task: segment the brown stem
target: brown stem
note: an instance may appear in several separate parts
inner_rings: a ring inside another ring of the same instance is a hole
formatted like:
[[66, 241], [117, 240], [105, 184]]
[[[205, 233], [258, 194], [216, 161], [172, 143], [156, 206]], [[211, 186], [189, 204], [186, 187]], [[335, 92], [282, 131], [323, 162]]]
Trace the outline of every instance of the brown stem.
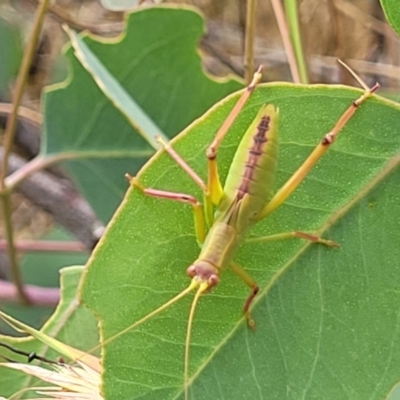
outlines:
[[289, 31], [286, 20], [285, 14], [280, 0], [271, 0], [271, 1], [279, 29], [287, 56], [289, 65], [294, 83], [301, 83], [300, 75], [295, 55], [290, 37]]
[[256, 26], [256, 0], [247, 0], [246, 21], [245, 49], [244, 65], [245, 69], [245, 79], [247, 86], [251, 83], [254, 71], [254, 42]]
[[[30, 300], [31, 304], [43, 306], [54, 306], [58, 304], [60, 296], [58, 288], [48, 288], [40, 287], [32, 285], [25, 285], [24, 289], [26, 293]], [[4, 301], [14, 303], [18, 303], [20, 300], [20, 298], [14, 283], [8, 282], [0, 279], [0, 301]]]
[[[18, 183], [16, 190], [31, 201], [35, 205], [51, 214], [56, 222], [63, 226], [77, 237], [79, 241], [85, 244], [87, 249], [92, 249], [97, 242], [103, 231], [103, 225], [97, 218], [90, 206], [82, 197], [70, 182], [64, 179], [60, 179], [56, 176], [47, 171], [40, 170], [50, 158], [39, 157], [43, 162], [32, 160], [26, 164], [22, 158], [12, 154], [9, 160], [9, 165], [10, 175], [5, 179], [9, 189], [14, 188], [16, 183]], [[1, 163], [2, 151], [0, 146], [0, 161]], [[21, 175], [18, 173], [22, 171], [26, 172]], [[34, 170], [35, 174], [31, 174]]]
[[[84, 244], [80, 242], [54, 241], [40, 240], [19, 240], [14, 243], [15, 250], [20, 251], [24, 251], [22, 252], [31, 251], [59, 252], [87, 252], [88, 250]], [[8, 245], [6, 240], [0, 240], [0, 250], [6, 250]]]
[[13, 108], [8, 118], [4, 135], [4, 147], [5, 151], [2, 162], [2, 167], [0, 173], [0, 189], [4, 189], [4, 182], [7, 175], [8, 167], [8, 160], [13, 144], [18, 114], [18, 109], [21, 102], [31, 65], [37, 46], [48, 4], [50, 0], [42, 0], [36, 13], [33, 29], [30, 36], [26, 50], [25, 50], [21, 65], [17, 79], [13, 99]]
[[[74, 18], [60, 7], [54, 4], [50, 4], [48, 10], [49, 14], [57, 20], [63, 23], [67, 23], [71, 27], [78, 30], [88, 30], [92, 32], [92, 33], [101, 34], [120, 33], [124, 28], [124, 23], [122, 22], [107, 23], [95, 24], [84, 22]], [[38, 3], [38, 0], [31, 0], [32, 3]]]
[[16, 250], [14, 245], [13, 226], [12, 228], [11, 215], [12, 214], [11, 207], [10, 193], [5, 193], [2, 197], [4, 217], [5, 229], [8, 246], [7, 247], [9, 259], [11, 267], [11, 275], [21, 302], [25, 304], [29, 304], [30, 300], [24, 290], [24, 286], [22, 276], [18, 264]]
[[[41, 125], [43, 120], [43, 115], [29, 108], [22, 106], [21, 105], [18, 109], [18, 116], [36, 125]], [[4, 103], [0, 102], [0, 114], [7, 115], [11, 114], [13, 110], [13, 104], [9, 103]]]
[[61, 160], [58, 156], [48, 157], [44, 157], [38, 156], [25, 164], [24, 164], [19, 168], [8, 176], [5, 181], [7, 188], [12, 189], [16, 188], [22, 181], [28, 178], [34, 174], [41, 171], [55, 163]]
[[48, 5], [50, 0], [42, 0], [36, 13], [33, 27], [17, 78], [16, 85], [13, 97], [13, 109], [7, 121], [4, 137], [4, 153], [0, 175], [0, 191], [2, 191], [2, 196], [4, 219], [6, 230], [6, 234], [8, 242], [8, 250], [11, 266], [12, 275], [18, 295], [21, 301], [25, 303], [29, 303], [29, 299], [24, 290], [22, 278], [20, 273], [16, 255], [16, 251], [14, 247], [14, 240], [13, 229], [11, 220], [10, 191], [6, 190], [5, 183], [5, 179], [7, 175], [9, 158], [13, 145], [16, 128], [18, 113], [18, 109], [22, 99], [29, 72], [36, 49]]

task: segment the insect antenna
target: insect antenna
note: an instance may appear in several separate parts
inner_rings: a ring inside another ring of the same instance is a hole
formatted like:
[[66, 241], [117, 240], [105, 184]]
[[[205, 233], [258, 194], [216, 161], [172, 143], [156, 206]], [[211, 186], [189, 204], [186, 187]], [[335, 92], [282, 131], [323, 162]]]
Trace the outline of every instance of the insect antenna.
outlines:
[[151, 312], [144, 317], [132, 324], [116, 334], [108, 338], [98, 345], [86, 352], [90, 354], [97, 350], [101, 347], [106, 345], [133, 329], [147, 321], [154, 316], [166, 309], [170, 306], [175, 303], [195, 289], [195, 288], [199, 284], [193, 281], [192, 280], [191, 284], [177, 295], [165, 303], [161, 306]]
[[347, 69], [347, 70], [357, 81], [366, 91], [370, 90], [369, 86], [346, 64], [342, 60], [338, 59], [338, 61], [343, 67]]
[[193, 299], [188, 320], [187, 332], [186, 337], [185, 347], [184, 368], [184, 382], [185, 400], [188, 400], [188, 394], [189, 386], [188, 388], [189, 374], [189, 352], [191, 337], [192, 327], [194, 316], [195, 311], [200, 297], [204, 292], [208, 290], [210, 286], [208, 282], [203, 282], [198, 288]]

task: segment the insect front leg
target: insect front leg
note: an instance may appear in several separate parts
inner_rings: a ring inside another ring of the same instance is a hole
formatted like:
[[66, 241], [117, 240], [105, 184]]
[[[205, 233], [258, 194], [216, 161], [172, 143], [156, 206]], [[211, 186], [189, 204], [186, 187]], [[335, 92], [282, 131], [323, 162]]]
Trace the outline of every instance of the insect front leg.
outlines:
[[140, 184], [136, 178], [126, 174], [127, 179], [129, 180], [131, 185], [137, 188], [142, 191], [145, 195], [158, 198], [177, 201], [183, 203], [191, 205], [193, 210], [194, 218], [194, 222], [196, 237], [200, 245], [204, 242], [206, 235], [206, 228], [204, 216], [203, 207], [201, 203], [193, 196], [181, 193], [166, 191], [150, 188], [145, 188]]
[[[316, 243], [320, 243], [332, 247], [340, 247], [337, 243], [331, 240], [327, 240], [320, 237], [305, 232], [297, 231], [291, 231], [293, 232], [288, 232], [260, 237], [247, 239], [246, 244], [262, 243], [283, 240], [290, 239], [298, 237]], [[248, 272], [243, 269], [239, 264], [234, 262], [230, 264], [230, 269], [251, 288], [251, 292], [244, 304], [243, 311], [248, 323], [249, 327], [254, 330], [255, 328], [255, 322], [252, 318], [250, 312], [250, 306], [259, 291], [259, 287], [255, 281]]]
[[236, 262], [232, 262], [229, 267], [245, 284], [251, 288], [251, 292], [247, 299], [246, 299], [245, 303], [243, 307], [243, 311], [246, 318], [248, 324], [251, 329], [255, 330], [255, 322], [252, 318], [249, 310], [252, 302], [256, 296], [259, 291], [259, 287], [253, 278]]

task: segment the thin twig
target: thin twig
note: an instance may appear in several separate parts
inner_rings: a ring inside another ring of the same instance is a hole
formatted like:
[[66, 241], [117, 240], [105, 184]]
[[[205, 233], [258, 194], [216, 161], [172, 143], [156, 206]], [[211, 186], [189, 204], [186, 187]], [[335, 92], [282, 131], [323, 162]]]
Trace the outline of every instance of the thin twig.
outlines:
[[[19, 182], [17, 190], [34, 204], [52, 215], [55, 221], [75, 235], [88, 249], [92, 249], [97, 242], [104, 229], [102, 223], [97, 218], [90, 206], [82, 197], [68, 180], [61, 179], [47, 171], [37, 171], [32, 163], [40, 157], [27, 163], [19, 156], [12, 154], [9, 160], [9, 169], [11, 173], [7, 178], [6, 183], [9, 184], [9, 179], [20, 171], [25, 171]], [[40, 170], [44, 163], [35, 166]], [[0, 162], [2, 155], [2, 150], [0, 146]], [[29, 174], [36, 170], [36, 174]], [[47, 158], [41, 158], [46, 162]]]
[[[232, 48], [232, 53], [237, 54], [241, 52], [241, 32], [236, 28], [226, 25], [219, 24], [214, 21], [208, 21], [207, 26], [208, 35], [203, 40], [201, 45], [215, 57], [218, 59], [220, 54], [224, 54], [225, 60], [221, 61], [238, 75], [243, 76], [243, 56], [228, 56], [225, 52], [227, 47]], [[341, 83], [339, 68], [337, 64], [337, 57], [333, 57], [310, 54], [308, 58], [308, 63], [310, 74], [314, 75], [316, 81], [322, 81], [324, 75], [327, 76], [330, 83]], [[264, 64], [266, 71], [270, 68], [281, 68], [283, 64], [287, 63], [287, 53], [282, 50], [270, 47], [269, 41], [256, 36], [255, 41], [255, 51], [257, 64]], [[400, 83], [400, 68], [396, 65], [387, 64], [380, 62], [371, 62], [346, 58], [346, 62], [353, 66], [360, 74], [371, 75], [376, 75], [382, 78], [388, 78]], [[400, 43], [400, 39], [395, 37], [396, 43]], [[371, 25], [371, 29], [374, 29], [374, 25]]]
[[244, 60], [245, 78], [246, 84], [249, 85], [253, 78], [254, 70], [254, 44], [256, 24], [256, 0], [247, 0], [246, 21], [245, 44]]
[[[50, 306], [54, 306], [58, 304], [60, 296], [58, 288], [50, 288], [40, 287], [32, 285], [25, 285], [24, 289], [32, 304], [44, 306], [45, 305]], [[19, 294], [17, 291], [15, 284], [7, 281], [0, 280], [0, 301], [4, 301], [18, 303], [19, 301]]]
[[[48, 9], [49, 15], [58, 20], [59, 22], [64, 23], [73, 28], [80, 31], [83, 30], [88, 30], [93, 33], [101, 35], [102, 34], [117, 34], [123, 31], [125, 25], [124, 22], [103, 23], [97, 24], [93, 24], [88, 22], [84, 22], [74, 18], [58, 6], [54, 4], [50, 4]], [[38, 3], [38, 0], [29, 0], [33, 3]]]
[[[88, 250], [84, 244], [80, 242], [54, 241], [38, 240], [19, 240], [14, 243], [15, 250], [24, 252], [29, 251], [61, 252], [87, 252]], [[0, 239], [0, 250], [7, 250], [7, 241]]]
[[30, 36], [27, 47], [24, 54], [19, 72], [13, 97], [13, 109], [8, 118], [4, 135], [4, 142], [3, 146], [5, 151], [3, 156], [2, 165], [0, 172], [0, 190], [4, 190], [5, 188], [4, 184], [8, 169], [8, 160], [11, 152], [15, 134], [19, 106], [21, 102], [31, 65], [37, 46], [48, 4], [50, 0], [42, 0], [42, 1], [36, 13], [33, 29]]
[[285, 0], [285, 5], [286, 21], [288, 22], [290, 34], [291, 42], [292, 46], [293, 46], [296, 58], [296, 65], [299, 70], [300, 80], [301, 78], [301, 83], [307, 84], [309, 82], [307, 70], [307, 66], [302, 45], [299, 21], [298, 9], [297, 0]]
[[22, 181], [28, 178], [34, 174], [49, 167], [62, 160], [62, 157], [53, 156], [43, 157], [39, 155], [25, 164], [24, 164], [14, 172], [11, 173], [6, 179], [6, 184], [8, 188], [13, 189], [17, 187]]
[[297, 83], [301, 82], [298, 68], [292, 44], [290, 38], [289, 30], [288, 29], [284, 12], [281, 2], [281, 0], [271, 0], [277, 22], [287, 56], [289, 65], [291, 71], [293, 82]]
[[[43, 120], [43, 115], [31, 109], [26, 107], [20, 106], [17, 112], [19, 117], [20, 117], [36, 125], [41, 125]], [[13, 104], [9, 103], [4, 103], [0, 102], [0, 114], [7, 115], [11, 114], [13, 110]]]

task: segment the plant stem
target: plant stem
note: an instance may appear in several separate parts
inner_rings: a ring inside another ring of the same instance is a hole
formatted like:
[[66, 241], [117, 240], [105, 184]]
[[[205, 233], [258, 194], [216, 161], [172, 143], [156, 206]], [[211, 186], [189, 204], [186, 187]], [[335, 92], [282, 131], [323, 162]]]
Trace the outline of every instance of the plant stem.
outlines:
[[7, 121], [4, 137], [4, 156], [2, 162], [2, 167], [0, 173], [0, 191], [2, 195], [3, 209], [8, 245], [8, 250], [11, 266], [11, 271], [20, 300], [25, 303], [29, 303], [29, 300], [24, 291], [22, 279], [19, 269], [14, 244], [14, 240], [13, 229], [11, 219], [11, 199], [10, 201], [11, 192], [5, 186], [5, 181], [8, 170], [8, 162], [11, 152], [15, 135], [18, 113], [18, 109], [21, 102], [29, 71], [37, 46], [47, 8], [50, 0], [42, 0], [36, 13], [33, 27], [17, 78], [16, 85], [13, 97], [13, 109]]
[[254, 43], [256, 23], [256, 4], [257, 0], [247, 0], [246, 21], [245, 44], [244, 68], [245, 70], [245, 79], [247, 86], [252, 81], [254, 72]]
[[[18, 115], [19, 117], [24, 119], [32, 124], [39, 125], [41, 125], [42, 121], [42, 115], [38, 112], [26, 107], [20, 106], [18, 110]], [[4, 103], [0, 102], [0, 114], [8, 115], [12, 113], [13, 108], [13, 104], [9, 103]]]
[[302, 46], [300, 30], [298, 13], [297, 0], [285, 0], [285, 8], [290, 34], [292, 45], [293, 45], [298, 67], [301, 83], [309, 83], [309, 80], [307, 72], [307, 68], [303, 50]]
[[[56, 306], [59, 302], [60, 296], [60, 292], [58, 288], [54, 288], [40, 287], [32, 285], [26, 285], [25, 289], [28, 294], [29, 298], [32, 302], [32, 304], [39, 306]], [[14, 284], [6, 281], [0, 280], [0, 301], [3, 301], [11, 303], [17, 303], [19, 298], [16, 288]]]
[[18, 114], [18, 109], [21, 102], [30, 68], [37, 46], [44, 19], [47, 7], [50, 0], [42, 0], [42, 1], [36, 13], [35, 18], [34, 25], [22, 62], [17, 79], [13, 99], [13, 108], [8, 118], [4, 135], [4, 150], [5, 150], [0, 173], [0, 190], [4, 190], [4, 182], [7, 175], [8, 167], [8, 159], [11, 152], [15, 134]]
[[294, 83], [300, 83], [301, 81], [299, 71], [290, 37], [289, 31], [287, 25], [286, 19], [282, 5], [280, 0], [271, 0], [277, 22], [284, 46], [288, 60], [289, 66], [291, 71], [292, 77]]
[[[88, 251], [86, 246], [82, 242], [61, 241], [39, 240], [19, 240], [14, 243], [15, 250], [20, 251], [32, 251], [55, 252], [77, 252], [79, 253]], [[7, 241], [0, 239], [0, 250], [7, 249]]]

